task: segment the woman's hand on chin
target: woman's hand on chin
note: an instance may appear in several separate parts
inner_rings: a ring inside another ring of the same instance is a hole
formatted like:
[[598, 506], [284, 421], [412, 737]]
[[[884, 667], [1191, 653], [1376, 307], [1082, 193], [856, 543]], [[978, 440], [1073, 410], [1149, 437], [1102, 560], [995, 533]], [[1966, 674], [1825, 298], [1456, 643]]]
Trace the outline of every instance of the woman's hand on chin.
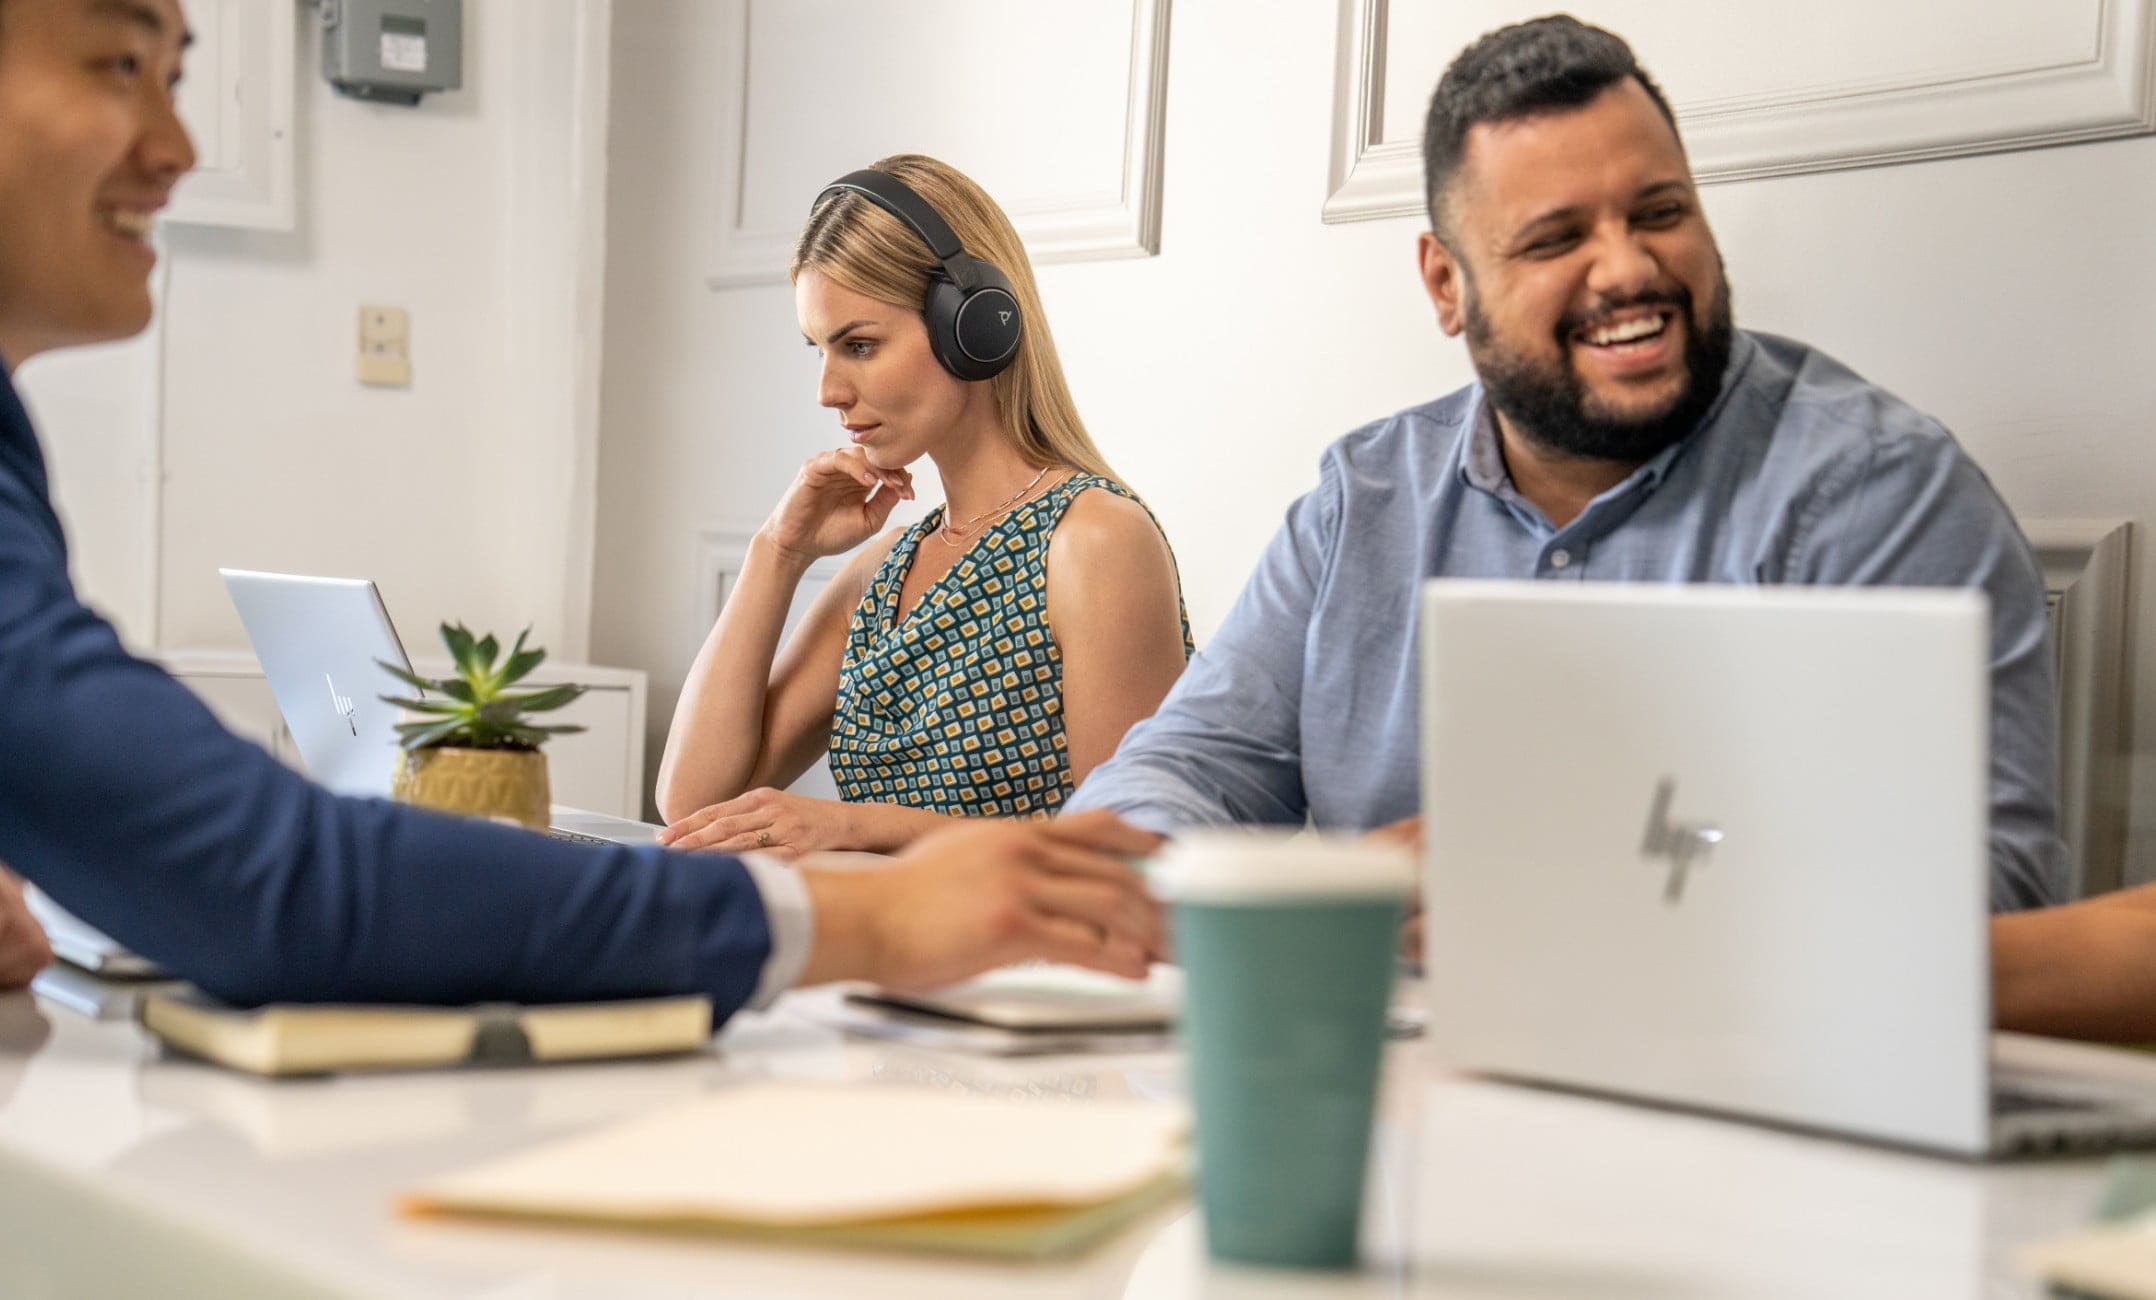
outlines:
[[762, 787], [727, 801], [711, 805], [668, 825], [658, 838], [660, 844], [678, 849], [737, 853], [767, 851], [791, 858], [818, 851], [862, 848], [854, 823], [853, 806], [842, 801], [818, 799]]
[[844, 553], [875, 536], [885, 525], [898, 501], [914, 498], [912, 475], [905, 469], [883, 469], [870, 463], [862, 447], [834, 449], [809, 459], [760, 531], [780, 553], [804, 565], [819, 557]]

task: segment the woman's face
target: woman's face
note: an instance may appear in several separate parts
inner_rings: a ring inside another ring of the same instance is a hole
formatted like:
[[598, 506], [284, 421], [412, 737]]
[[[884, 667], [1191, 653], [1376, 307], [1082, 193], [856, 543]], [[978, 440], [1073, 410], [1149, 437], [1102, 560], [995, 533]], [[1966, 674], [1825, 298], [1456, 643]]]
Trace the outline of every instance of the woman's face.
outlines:
[[900, 468], [937, 449], [962, 423], [972, 403], [988, 399], [989, 384], [959, 381], [935, 361], [921, 314], [853, 292], [811, 267], [796, 280], [797, 315], [804, 336], [823, 356], [817, 401], [836, 412], [851, 443], [865, 448], [871, 463], [882, 468]]

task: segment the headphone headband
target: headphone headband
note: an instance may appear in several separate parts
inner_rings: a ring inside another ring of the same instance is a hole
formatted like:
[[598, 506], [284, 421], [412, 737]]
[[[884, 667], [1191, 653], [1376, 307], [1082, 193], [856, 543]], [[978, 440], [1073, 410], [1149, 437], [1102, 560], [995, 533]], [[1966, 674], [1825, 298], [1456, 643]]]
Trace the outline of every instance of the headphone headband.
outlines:
[[932, 273], [923, 309], [933, 353], [946, 370], [962, 380], [988, 380], [1008, 367], [1017, 355], [1023, 327], [1021, 309], [1011, 281], [999, 268], [966, 251], [955, 232], [934, 206], [894, 175], [867, 168], [846, 175], [823, 188], [812, 205], [811, 218], [825, 203], [840, 193], [855, 193], [908, 226], [927, 247], [940, 266], [940, 274]]
[[829, 184], [817, 197], [812, 206], [812, 213], [829, 199], [842, 192], [857, 193], [909, 226], [956, 280], [956, 270], [951, 263], [964, 252], [962, 243], [949, 225], [934, 208], [895, 176], [872, 168], [852, 172]]

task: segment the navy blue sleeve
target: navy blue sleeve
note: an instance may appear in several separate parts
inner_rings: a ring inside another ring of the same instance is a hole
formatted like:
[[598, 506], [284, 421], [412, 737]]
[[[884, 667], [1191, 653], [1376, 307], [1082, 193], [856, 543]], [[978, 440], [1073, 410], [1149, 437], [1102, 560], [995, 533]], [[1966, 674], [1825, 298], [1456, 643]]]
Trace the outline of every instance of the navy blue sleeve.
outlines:
[[705, 993], [723, 1018], [749, 1000], [772, 943], [759, 893], [735, 858], [573, 845], [524, 831], [326, 793], [226, 729], [168, 673], [125, 652], [112, 628], [76, 599], [43, 496], [0, 461], [0, 859], [85, 920], [221, 998], [241, 1005], [272, 1001], [539, 1002]]

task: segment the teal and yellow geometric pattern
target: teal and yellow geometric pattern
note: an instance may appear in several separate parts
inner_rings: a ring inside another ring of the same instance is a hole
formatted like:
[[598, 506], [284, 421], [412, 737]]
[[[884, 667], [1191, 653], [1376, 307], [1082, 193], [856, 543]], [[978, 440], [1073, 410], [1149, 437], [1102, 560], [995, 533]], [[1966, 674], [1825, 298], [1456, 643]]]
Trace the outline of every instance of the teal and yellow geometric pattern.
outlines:
[[[896, 618], [901, 589], [917, 547], [941, 522], [943, 506], [905, 532], [877, 572], [852, 620], [840, 673], [829, 751], [829, 767], [843, 800], [900, 804], [958, 816], [1029, 816], [1049, 814], [1064, 803], [1072, 789], [1062, 712], [1061, 653], [1048, 626], [1046, 561], [1051, 535], [1073, 498], [1097, 487], [1137, 501], [1129, 490], [1107, 478], [1079, 473], [995, 523], [949, 572], [930, 586], [902, 625]], [[1185, 657], [1193, 651], [1186, 614], [1184, 620]]]

